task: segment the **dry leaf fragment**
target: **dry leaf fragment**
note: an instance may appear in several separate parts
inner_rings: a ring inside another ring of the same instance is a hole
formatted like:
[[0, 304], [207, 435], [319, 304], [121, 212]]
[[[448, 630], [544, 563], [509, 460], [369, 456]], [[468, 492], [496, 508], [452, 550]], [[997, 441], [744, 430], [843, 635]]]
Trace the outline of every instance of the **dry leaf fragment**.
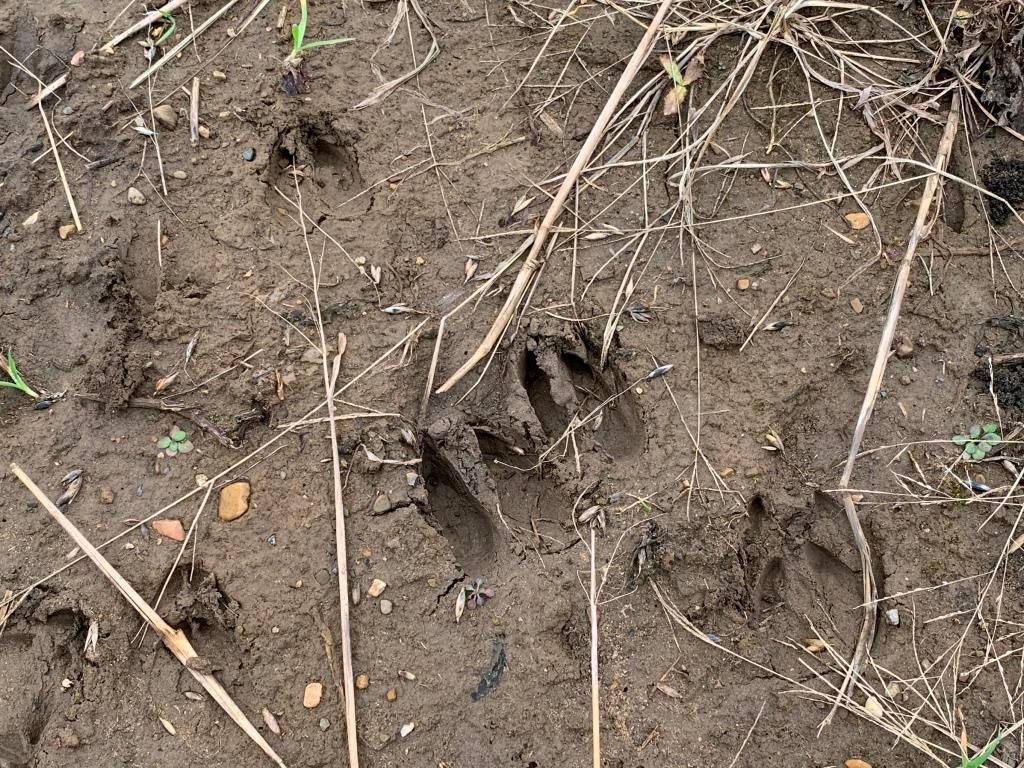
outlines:
[[564, 137], [564, 132], [557, 120], [544, 110], [541, 110], [538, 115], [539, 119], [543, 122], [546, 127], [554, 133], [557, 137], [562, 138]]
[[152, 528], [160, 535], [175, 541], [182, 542], [185, 538], [185, 532], [179, 519], [159, 519], [152, 522]]
[[276, 718], [265, 706], [262, 710], [262, 716], [265, 723], [270, 730], [276, 735], [280, 735], [281, 732], [280, 727]]
[[664, 683], [660, 682], [656, 686], [657, 690], [658, 690], [667, 696], [674, 699], [684, 699], [683, 695], [676, 689]]
[[29, 227], [34, 224], [38, 220], [40, 215], [40, 211], [36, 211], [25, 219], [22, 223], [22, 227], [25, 228]]
[[864, 708], [870, 716], [876, 719], [881, 719], [884, 713], [884, 710], [878, 699], [873, 696], [869, 696], [865, 701]]
[[479, 261], [479, 257], [475, 256], [468, 256], [464, 266], [465, 282], [467, 282], [472, 279], [477, 270]]
[[845, 214], [844, 218], [850, 228], [856, 231], [862, 230], [868, 227], [870, 223], [870, 217], [865, 213], [860, 211]]
[[802, 644], [807, 651], [811, 653], [819, 653], [827, 649], [827, 644], [822, 640], [818, 638], [809, 638], [802, 641]]
[[159, 393], [168, 388], [178, 378], [179, 372], [174, 373], [157, 380], [154, 386], [154, 394]]
[[456, 623], [458, 624], [466, 608], [467, 598], [465, 589], [460, 589], [457, 598], [455, 608]]

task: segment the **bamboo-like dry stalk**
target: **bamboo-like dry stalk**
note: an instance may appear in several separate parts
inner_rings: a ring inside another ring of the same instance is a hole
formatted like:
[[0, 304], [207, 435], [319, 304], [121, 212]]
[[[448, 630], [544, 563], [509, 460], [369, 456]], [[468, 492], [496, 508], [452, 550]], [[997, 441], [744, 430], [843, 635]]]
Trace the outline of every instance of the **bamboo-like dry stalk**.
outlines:
[[861, 561], [863, 596], [863, 620], [854, 653], [831, 710], [821, 725], [830, 723], [841, 702], [866, 661], [875, 632], [877, 619], [876, 588], [873, 577], [871, 550], [863, 531], [850, 488], [855, 462], [883, 380], [912, 266], [919, 244], [930, 232], [929, 216], [944, 173], [959, 126], [961, 105], [960, 94], [956, 91], [936, 154], [932, 173], [927, 180], [893, 290], [886, 321], [883, 328], [874, 363], [857, 421], [847, 460], [838, 486], [847, 517]]
[[168, 625], [113, 566], [42, 491], [17, 463], [11, 463], [10, 468], [12, 472], [73, 540], [78, 547], [98, 568], [148, 624], [159, 634], [165, 645], [228, 715], [265, 754], [280, 768], [286, 768], [285, 763], [252, 724], [223, 687], [211, 674], [199, 671], [199, 656], [183, 632]]

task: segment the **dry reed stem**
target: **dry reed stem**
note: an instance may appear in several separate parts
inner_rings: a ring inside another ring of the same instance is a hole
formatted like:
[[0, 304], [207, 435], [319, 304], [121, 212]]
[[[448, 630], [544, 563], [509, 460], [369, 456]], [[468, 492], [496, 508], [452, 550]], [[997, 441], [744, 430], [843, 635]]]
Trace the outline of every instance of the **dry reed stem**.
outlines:
[[73, 219], [77, 232], [82, 232], [82, 226], [72, 192], [71, 192], [50, 124], [45, 112], [41, 97], [37, 104], [51, 147], [63, 188]]
[[359, 768], [358, 741], [356, 722], [354, 675], [353, 671], [350, 615], [346, 528], [337, 427], [338, 419], [335, 401], [336, 387], [346, 343], [339, 333], [337, 353], [330, 364], [320, 299], [319, 289], [323, 266], [323, 254], [317, 268], [304, 223], [305, 217], [298, 175], [293, 174], [300, 228], [308, 257], [312, 282], [311, 286], [316, 319], [327, 409], [330, 441], [337, 558], [345, 717], [349, 768]]
[[587, 139], [565, 177], [536, 233], [532, 247], [511, 288], [507, 299], [481, 343], [468, 360], [437, 390], [438, 394], [446, 392], [487, 356], [505, 332], [543, 260], [541, 256], [548, 235], [560, 216], [566, 200], [582, 172], [592, 157], [625, 92], [648, 55], [658, 33], [660, 25], [672, 4], [672, 0], [662, 0], [657, 12], [652, 20], [590, 132]]
[[228, 2], [210, 16], [191, 33], [187, 35], [129, 84], [129, 91], [136, 87], [174, 58], [192, 42], [197, 36], [201, 34], [229, 11], [240, 0], [228, 0]]
[[12, 472], [73, 540], [76, 544], [131, 605], [160, 636], [166, 646], [221, 707], [225, 712], [268, 757], [280, 768], [286, 768], [285, 764], [245, 715], [218, 681], [210, 674], [197, 670], [199, 656], [183, 632], [168, 625], [104, 557], [78, 529], [23, 471], [16, 463], [11, 463], [10, 468]]
[[873, 578], [871, 550], [863, 531], [849, 487], [856, 459], [882, 383], [909, 279], [910, 272], [919, 243], [930, 231], [929, 217], [933, 202], [940, 188], [941, 174], [946, 167], [959, 125], [961, 103], [958, 91], [954, 95], [948, 118], [936, 154], [934, 165], [936, 171], [928, 177], [893, 290], [886, 322], [883, 328], [874, 364], [856, 424], [854, 435], [839, 485], [846, 514], [861, 561], [864, 601], [862, 626], [851, 661], [832, 707], [822, 726], [829, 724], [853, 681], [860, 672], [869, 652], [874, 636], [877, 617], [875, 606], [876, 590]]

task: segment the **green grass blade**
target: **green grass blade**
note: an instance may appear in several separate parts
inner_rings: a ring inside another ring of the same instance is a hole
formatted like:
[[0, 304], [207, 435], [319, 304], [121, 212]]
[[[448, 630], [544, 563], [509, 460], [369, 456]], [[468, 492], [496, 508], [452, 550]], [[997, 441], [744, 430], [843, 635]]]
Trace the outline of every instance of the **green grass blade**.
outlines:
[[998, 747], [1001, 742], [1003, 737], [999, 735], [980, 752], [972, 758], [963, 762], [963, 768], [981, 768]]
[[355, 38], [334, 38], [332, 39], [316, 41], [303, 45], [300, 50], [305, 51], [328, 46], [346, 43], [353, 42]]

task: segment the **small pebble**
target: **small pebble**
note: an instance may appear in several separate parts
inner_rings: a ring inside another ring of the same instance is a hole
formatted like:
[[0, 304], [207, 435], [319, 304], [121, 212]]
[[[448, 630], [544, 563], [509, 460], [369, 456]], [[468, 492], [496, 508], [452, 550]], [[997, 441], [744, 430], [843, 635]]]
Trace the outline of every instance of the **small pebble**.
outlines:
[[326, 731], [330, 726], [330, 722], [328, 718], [324, 717], [325, 718], [320, 718], [319, 722], [319, 726], [322, 731]]
[[271, 534], [266, 540], [267, 543], [272, 546], [276, 546], [277, 540], [276, 534]]
[[73, 224], [66, 224], [58, 227], [58, 235], [61, 240], [65, 240], [76, 230], [76, 226]]
[[74, 113], [74, 109], [73, 107], [69, 105], [70, 106], [66, 106], [62, 109], [62, 113], [65, 115], [70, 115]]
[[355, 679], [355, 687], [360, 690], [365, 690], [369, 687], [370, 681], [368, 674], [359, 674]]
[[359, 605], [361, 601], [361, 591], [358, 585], [357, 585], [352, 588], [351, 593], [352, 604], [355, 606]]
[[406, 477], [407, 485], [410, 487], [415, 487], [417, 483], [418, 479], [418, 474], [415, 472], [407, 472]]
[[303, 697], [303, 706], [308, 709], [316, 708], [321, 702], [323, 691], [323, 685], [319, 682], [310, 682], [305, 686]]
[[188, 178], [187, 172], [180, 170], [174, 170], [171, 175], [174, 179], [184, 180]]
[[393, 507], [391, 500], [385, 493], [377, 496], [373, 504], [372, 511], [372, 515], [381, 515], [390, 511]]
[[211, 72], [213, 79], [220, 81], [225, 81], [227, 78], [226, 74], [222, 71], [216, 69]]
[[902, 341], [896, 348], [896, 356], [901, 359], [907, 359], [912, 357], [914, 353], [914, 349], [913, 345], [906, 341]]
[[749, 289], [751, 284], [751, 280], [747, 277], [742, 277], [736, 280], [736, 287], [738, 290], [745, 291]]
[[252, 147], [248, 147], [243, 150], [242, 155], [242, 159], [247, 162], [252, 162], [256, 156], [256, 149]]
[[331, 575], [328, 570], [324, 569], [319, 569], [315, 575], [315, 579], [320, 585], [325, 586], [329, 585], [332, 581]]
[[763, 246], [759, 243], [754, 243], [756, 244], [751, 245], [750, 250], [751, 254], [756, 255], [762, 250]]
[[890, 625], [895, 627], [900, 625], [900, 617], [898, 609], [892, 608], [885, 611], [885, 616], [886, 620]]
[[211, 137], [211, 132], [209, 128], [204, 125], [200, 125], [197, 130], [198, 133], [201, 138], [208, 139]]
[[393, 702], [397, 700], [398, 696], [397, 690], [394, 688], [390, 688], [386, 693], [386, 700], [389, 702]]
[[907, 386], [911, 384], [912, 380], [910, 376], [904, 373], [899, 380], [902, 385]]
[[107, 487], [102, 487], [100, 490], [100, 499], [101, 503], [108, 505], [113, 504], [115, 497], [113, 490]]
[[382, 599], [380, 602], [380, 610], [383, 615], [388, 615], [392, 613], [393, 609], [393, 604], [390, 600], [386, 599]]
[[178, 121], [178, 114], [175, 109], [168, 104], [163, 104], [153, 108], [153, 116], [157, 123], [169, 129], [174, 129]]
[[864, 306], [862, 302], [858, 297], [854, 297], [850, 302], [851, 307], [855, 313], [860, 314], [864, 311]]
[[415, 728], [415, 722], [409, 722], [401, 726], [400, 733], [400, 737], [404, 738], [411, 734]]
[[366, 594], [371, 598], [377, 598], [384, 592], [387, 586], [387, 583], [378, 578], [374, 578]]
[[128, 188], [127, 195], [128, 202], [134, 205], [144, 205], [146, 202], [146, 196], [139, 190], [133, 186]]

